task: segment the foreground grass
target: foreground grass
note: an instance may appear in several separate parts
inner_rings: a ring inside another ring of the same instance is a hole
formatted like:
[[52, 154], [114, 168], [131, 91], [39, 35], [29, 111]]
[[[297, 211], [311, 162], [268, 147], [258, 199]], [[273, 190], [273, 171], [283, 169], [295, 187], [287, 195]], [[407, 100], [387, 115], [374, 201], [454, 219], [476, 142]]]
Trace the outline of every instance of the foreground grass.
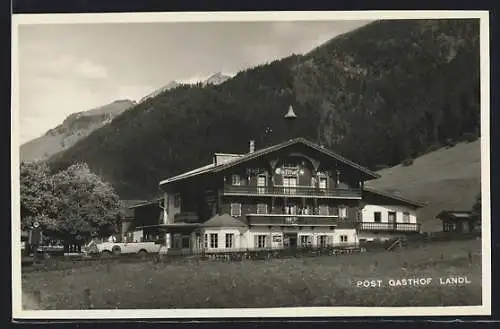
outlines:
[[[108, 268], [100, 264], [83, 268], [57, 271], [25, 273], [22, 280], [25, 309], [77, 309], [86, 308], [85, 290], [90, 288], [90, 299], [93, 309], [119, 309], [202, 308], [272, 307], [313, 306], [416, 306], [481, 305], [481, 273], [480, 240], [428, 244], [424, 247], [393, 252], [369, 252], [363, 254], [263, 261], [248, 261], [228, 263], [217, 261], [184, 261], [173, 263], [157, 263], [115, 264]], [[388, 279], [432, 277], [434, 282], [426, 286], [389, 287]], [[439, 285], [439, 276], [458, 275], [466, 276], [472, 283], [465, 285]], [[373, 280], [382, 280], [383, 287], [367, 288], [357, 287], [356, 280]], [[34, 298], [36, 290], [40, 292], [41, 305], [36, 305]]]

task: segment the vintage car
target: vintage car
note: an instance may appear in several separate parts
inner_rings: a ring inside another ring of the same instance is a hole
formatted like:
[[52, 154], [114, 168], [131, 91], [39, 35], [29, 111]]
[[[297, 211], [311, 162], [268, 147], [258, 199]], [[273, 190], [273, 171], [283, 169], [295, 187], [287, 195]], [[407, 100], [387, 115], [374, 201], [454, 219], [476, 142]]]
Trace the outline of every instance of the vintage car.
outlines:
[[110, 242], [112, 241], [98, 242], [92, 241], [85, 246], [83, 250], [85, 254], [91, 255], [94, 254], [98, 254], [105, 257], [107, 256], [129, 254], [136, 254], [140, 256], [145, 256], [149, 254], [159, 254], [163, 246], [161, 241], [140, 242]]

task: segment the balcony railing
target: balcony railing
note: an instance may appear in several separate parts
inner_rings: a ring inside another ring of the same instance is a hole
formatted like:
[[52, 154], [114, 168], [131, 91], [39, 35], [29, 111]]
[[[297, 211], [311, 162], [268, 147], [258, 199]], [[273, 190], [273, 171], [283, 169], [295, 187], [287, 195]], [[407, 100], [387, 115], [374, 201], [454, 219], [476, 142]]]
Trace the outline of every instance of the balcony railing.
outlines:
[[387, 223], [361, 222], [346, 218], [340, 218], [337, 216], [311, 215], [268, 214], [248, 214], [247, 219], [249, 225], [292, 226], [332, 226], [338, 229], [343, 228], [356, 228], [361, 231], [386, 232], [400, 232], [405, 233], [416, 232], [420, 232], [420, 228], [421, 224], [413, 223]]
[[248, 214], [247, 219], [249, 225], [259, 225], [266, 226], [264, 225], [287, 226], [330, 226], [340, 228], [356, 228], [356, 222], [348, 219], [342, 219], [337, 216], [313, 215], [298, 215], [276, 214]]
[[268, 196], [287, 196], [310, 197], [340, 198], [348, 198], [361, 199], [361, 189], [326, 189], [310, 187], [303, 187], [299, 186], [295, 187], [273, 186], [241, 186], [225, 185], [223, 192], [224, 195], [245, 195]]
[[370, 222], [358, 222], [358, 229], [362, 231], [371, 231], [382, 232], [380, 231], [389, 232], [420, 232], [420, 228], [421, 224], [415, 223], [392, 223]]

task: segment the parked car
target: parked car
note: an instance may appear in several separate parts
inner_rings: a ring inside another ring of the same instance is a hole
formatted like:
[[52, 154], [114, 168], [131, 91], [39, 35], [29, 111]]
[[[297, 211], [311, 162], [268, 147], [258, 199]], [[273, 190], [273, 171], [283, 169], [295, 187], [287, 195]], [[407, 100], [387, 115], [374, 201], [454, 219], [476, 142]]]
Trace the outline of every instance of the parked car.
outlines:
[[145, 256], [149, 254], [158, 254], [163, 246], [161, 241], [139, 242], [112, 242], [108, 241], [97, 243], [99, 242], [92, 241], [87, 245], [83, 249], [85, 254], [98, 254], [105, 257], [108, 256], [126, 254], [136, 254], [140, 256]]

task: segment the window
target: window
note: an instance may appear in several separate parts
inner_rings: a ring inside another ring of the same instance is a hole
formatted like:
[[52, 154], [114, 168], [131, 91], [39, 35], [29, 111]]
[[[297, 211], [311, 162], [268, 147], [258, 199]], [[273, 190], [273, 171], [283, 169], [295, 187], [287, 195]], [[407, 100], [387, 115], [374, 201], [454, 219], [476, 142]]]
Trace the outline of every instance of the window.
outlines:
[[241, 216], [241, 204], [239, 203], [232, 203], [230, 213], [231, 211], [231, 216], [236, 217]]
[[257, 242], [257, 248], [266, 248], [266, 235], [258, 235], [256, 236]]
[[267, 204], [263, 203], [259, 203], [258, 205], [257, 203], [257, 214], [267, 214]]
[[208, 234], [204, 234], [204, 248], [207, 249], [208, 247]]
[[341, 243], [345, 243], [348, 242], [348, 236], [346, 235], [340, 235], [340, 241]]
[[322, 235], [318, 236], [318, 244], [317, 242], [318, 247], [323, 248], [327, 247], [328, 240], [328, 236], [326, 235]]
[[175, 196], [174, 194], [174, 207], [176, 208], [180, 208], [181, 204], [181, 199], [180, 194], [176, 194]]
[[241, 185], [241, 181], [240, 176], [235, 174], [236, 175], [232, 175], [232, 185], [237, 186]]
[[381, 222], [381, 212], [374, 212], [374, 222], [379, 223]]
[[347, 208], [344, 206], [340, 206], [338, 210], [339, 210], [339, 218], [343, 218], [343, 219], [347, 218]]
[[312, 244], [311, 237], [310, 235], [301, 235], [300, 238], [300, 243], [301, 247], [306, 247], [311, 245]]
[[409, 212], [404, 212], [403, 215], [403, 223], [409, 223], [410, 221], [410, 216]]
[[322, 189], [326, 189], [327, 187], [327, 178], [325, 177], [320, 177], [319, 182], [319, 188]]
[[356, 215], [357, 221], [362, 221], [362, 212], [361, 210], [357, 210]]
[[225, 247], [228, 248], [234, 248], [234, 233], [226, 233], [225, 238]]
[[218, 234], [216, 233], [211, 233], [210, 236], [210, 248], [218, 248]]
[[287, 176], [289, 177], [283, 177], [284, 192], [287, 193], [291, 194], [295, 194], [296, 193], [296, 189], [295, 188], [297, 185], [297, 177]]
[[265, 175], [259, 175], [257, 178], [257, 185], [258, 187], [257, 192], [261, 194], [266, 192], [266, 187], [265, 189], [267, 179]]
[[391, 223], [395, 223], [396, 221], [396, 212], [388, 212], [388, 222]]
[[327, 216], [329, 214], [329, 210], [327, 205], [320, 205], [319, 208], [319, 215]]

